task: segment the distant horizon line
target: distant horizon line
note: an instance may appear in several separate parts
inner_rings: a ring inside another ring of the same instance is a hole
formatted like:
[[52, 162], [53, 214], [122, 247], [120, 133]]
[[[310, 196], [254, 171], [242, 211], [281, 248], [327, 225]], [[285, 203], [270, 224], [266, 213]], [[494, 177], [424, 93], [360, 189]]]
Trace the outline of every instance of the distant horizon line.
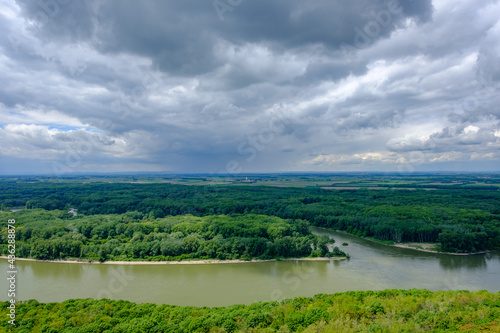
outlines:
[[0, 178], [25, 177], [64, 178], [68, 178], [78, 176], [142, 176], [146, 175], [165, 176], [180, 176], [184, 175], [195, 176], [208, 176], [212, 177], [223, 176], [239, 177], [261, 175], [361, 175], [359, 174], [367, 175], [455, 175], [466, 174], [470, 175], [493, 174], [500, 174], [500, 170], [496, 171], [470, 171], [443, 170], [439, 171], [353, 171], [285, 171], [263, 172], [231, 173], [190, 172], [170, 171], [140, 171], [136, 172], [132, 171], [122, 172], [79, 172], [69, 173], [59, 176], [50, 173], [40, 174], [31, 173], [15, 174], [0, 174]]

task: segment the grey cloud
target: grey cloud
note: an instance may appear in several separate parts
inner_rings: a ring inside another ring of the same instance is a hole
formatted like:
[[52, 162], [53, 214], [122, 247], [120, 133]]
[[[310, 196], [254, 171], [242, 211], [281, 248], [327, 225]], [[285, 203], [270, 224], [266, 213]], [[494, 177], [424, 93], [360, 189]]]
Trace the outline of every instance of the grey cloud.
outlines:
[[461, 127], [452, 128], [448, 127], [444, 128], [441, 132], [436, 133], [430, 136], [430, 140], [432, 140], [438, 144], [445, 144], [449, 146], [462, 145], [467, 146], [472, 145], [470, 146], [485, 144], [488, 142], [494, 142], [498, 140], [494, 135], [494, 130], [490, 129], [478, 129], [476, 133], [476, 131], [468, 131], [466, 127], [461, 126]]
[[417, 18], [420, 22], [425, 22], [432, 19], [433, 7], [430, 1], [421, 1], [407, 0], [405, 1], [401, 1], [401, 3], [405, 16]]
[[496, 45], [490, 45], [486, 46], [480, 50], [477, 61], [477, 71], [478, 79], [482, 81], [483, 84], [490, 85], [500, 82], [500, 54], [498, 53], [500, 46], [500, 42]]
[[16, 3], [20, 5], [24, 13], [24, 18], [33, 22], [31, 29], [42, 36], [46, 40], [58, 39], [62, 42], [76, 42], [87, 41], [91, 39], [94, 31], [95, 26], [92, 20], [95, 14], [93, 3], [89, 1], [34, 1], [16, 0]]
[[350, 75], [361, 75], [366, 73], [368, 69], [365, 62], [355, 62], [347, 64], [346, 62], [334, 61], [324, 62], [321, 61], [317, 62], [311, 62], [308, 66], [306, 72], [295, 80], [293, 84], [302, 83], [306, 85], [309, 84], [315, 84], [317, 80], [334, 81], [344, 78]]
[[391, 151], [398, 152], [408, 152], [417, 151], [439, 153], [443, 153], [451, 151], [474, 152], [478, 151], [487, 152], [491, 150], [491, 145], [496, 146], [500, 146], [500, 138], [495, 135], [495, 127], [481, 128], [473, 126], [462, 126], [453, 127], [446, 127], [439, 131], [434, 133], [427, 137], [420, 137], [411, 136], [403, 138], [394, 138], [388, 141], [387, 146]]
[[[313, 44], [323, 45], [332, 50], [339, 50], [341, 43], [351, 43], [356, 35], [356, 27], [362, 28], [369, 22], [374, 20], [372, 13], [387, 9], [387, 2], [382, 0], [372, 1], [365, 0], [353, 2], [335, 1], [319, 1], [305, 4], [301, 1], [246, 1], [225, 16], [229, 18], [221, 23], [211, 2], [173, 1], [169, 2], [148, 0], [139, 2], [130, 0], [82, 2], [74, 1], [61, 5], [54, 1], [50, 2], [53, 6], [39, 6], [47, 2], [19, 1], [27, 17], [36, 17], [40, 12], [47, 17], [47, 23], [39, 24], [37, 34], [47, 41], [72, 42], [89, 42], [102, 52], [107, 53], [127, 52], [149, 57], [164, 71], [182, 75], [191, 75], [205, 73], [223, 65], [222, 59], [218, 59], [213, 48], [219, 39], [238, 45], [253, 43], [266, 45], [278, 55], [287, 49], [299, 49]], [[409, 0], [401, 0], [403, 15], [392, 15], [392, 24], [378, 34], [375, 39], [387, 37], [396, 26], [397, 22], [407, 17], [418, 17], [424, 21], [429, 19], [432, 6], [430, 0], [421, 0], [418, 6]]]
[[395, 110], [378, 110], [380, 111], [361, 113], [349, 112], [339, 119], [339, 128], [343, 130], [351, 130], [367, 128], [376, 129], [384, 128], [389, 127], [394, 127], [398, 126], [401, 122], [404, 116], [404, 110], [399, 111]]

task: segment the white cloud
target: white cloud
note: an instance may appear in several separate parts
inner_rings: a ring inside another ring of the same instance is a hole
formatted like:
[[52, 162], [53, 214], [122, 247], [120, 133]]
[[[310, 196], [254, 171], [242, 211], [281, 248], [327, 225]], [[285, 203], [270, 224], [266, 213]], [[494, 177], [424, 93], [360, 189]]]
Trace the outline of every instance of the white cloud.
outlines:
[[[131, 156], [140, 152], [139, 143], [141, 140], [140, 134], [132, 133], [125, 137], [110, 137], [82, 128], [66, 130], [39, 125], [29, 124], [10, 124], [0, 129], [0, 136], [2, 143], [0, 147], [0, 153], [5, 156], [9, 157], [24, 158], [30, 158], [42, 160], [58, 160], [69, 155], [88, 156], [107, 156], [121, 158]], [[144, 153], [139, 155], [144, 158]]]
[[431, 163], [436, 162], [444, 162], [457, 161], [461, 161], [463, 158], [463, 153], [455, 151], [451, 151], [453, 152], [446, 152], [435, 157], [430, 158], [429, 160]]
[[365, 153], [349, 155], [336, 155], [332, 154], [328, 155], [321, 155], [310, 160], [302, 162], [303, 164], [314, 165], [326, 166], [338, 164], [354, 164], [367, 163], [367, 164], [389, 163], [391, 164], [405, 162], [401, 157], [394, 153], [382, 152], [368, 152], [370, 153]]

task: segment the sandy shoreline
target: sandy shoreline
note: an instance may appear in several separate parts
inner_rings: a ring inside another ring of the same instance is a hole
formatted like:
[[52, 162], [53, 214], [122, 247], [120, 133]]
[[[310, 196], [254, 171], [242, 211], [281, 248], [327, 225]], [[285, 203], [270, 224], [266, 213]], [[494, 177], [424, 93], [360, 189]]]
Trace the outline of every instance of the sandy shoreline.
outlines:
[[392, 246], [400, 248], [416, 250], [416, 251], [432, 253], [439, 254], [445, 254], [449, 255], [462, 256], [477, 255], [489, 253], [494, 251], [485, 251], [470, 253], [461, 253], [441, 252], [439, 251], [422, 248], [416, 248], [413, 246], [408, 245], [403, 243], [404, 244], [396, 244], [390, 245], [388, 246]]
[[[176, 261], [107, 261], [103, 262], [83, 260], [41, 260], [25, 258], [15, 258], [16, 261], [48, 262], [53, 263], [89, 264], [108, 265], [162, 265], [197, 264], [223, 264], [246, 263], [257, 263], [279, 261], [276, 259], [262, 260], [254, 259], [250, 261], [240, 260], [219, 260], [215, 259], [209, 260], [198, 260]], [[325, 257], [313, 258], [289, 258], [281, 259], [281, 261], [334, 261], [347, 259], [347, 257], [339, 257], [329, 258]], [[0, 259], [9, 259], [5, 256], [0, 256]]]

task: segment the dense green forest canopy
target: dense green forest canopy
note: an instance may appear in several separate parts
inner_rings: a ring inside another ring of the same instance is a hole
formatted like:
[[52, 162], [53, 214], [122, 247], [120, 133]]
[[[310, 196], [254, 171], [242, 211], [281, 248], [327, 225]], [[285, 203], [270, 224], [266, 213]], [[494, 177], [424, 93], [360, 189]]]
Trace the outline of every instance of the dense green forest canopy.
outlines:
[[[16, 219], [16, 255], [20, 257], [40, 259], [56, 259], [79, 258], [98, 260], [170, 260], [193, 259], [237, 259], [250, 260], [254, 258], [267, 259], [285, 257], [316, 257], [346, 255], [336, 247], [330, 253], [327, 245], [335, 241], [324, 237], [320, 237], [310, 234], [306, 220], [284, 220], [278, 217], [252, 214], [230, 216], [224, 215], [198, 217], [190, 215], [180, 215], [173, 217], [155, 218], [138, 212], [110, 215], [74, 216], [65, 211], [33, 209], [19, 211], [15, 213], [0, 212], [0, 219]], [[8, 255], [8, 229], [3, 227], [0, 240], [0, 253]]]
[[413, 186], [417, 190], [391, 190], [398, 186], [408, 186], [403, 181], [380, 183], [388, 185], [387, 189], [330, 190], [319, 187], [281, 187], [238, 185], [217, 185], [191, 186], [163, 183], [82, 183], [75, 179], [59, 182], [28, 182], [22, 179], [0, 179], [0, 203], [4, 209], [11, 207], [42, 208], [48, 210], [76, 208], [79, 214], [89, 215], [108, 214], [121, 214], [136, 211], [153, 218], [190, 214], [197, 216], [240, 214], [260, 214], [295, 220], [307, 220], [311, 225], [343, 230], [357, 235], [398, 242], [440, 242], [442, 252], [475, 252], [500, 249], [500, 192], [496, 186], [483, 186], [489, 180], [483, 179], [483, 185], [470, 186], [465, 177], [457, 179], [447, 177], [436, 185], [426, 182], [434, 190], [426, 190]]
[[34, 300], [16, 303], [16, 328], [6, 321], [10, 303], [4, 302], [0, 305], [1, 326], [5, 332], [31, 333], [36, 332], [113, 332], [119, 333], [140, 332], [170, 332], [174, 333], [193, 332], [388, 332], [500, 332], [500, 293], [491, 293], [484, 291], [446, 291], [432, 292], [425, 290], [386, 290], [377, 292], [369, 291], [348, 292], [329, 295], [321, 294], [311, 298], [298, 298], [275, 302], [261, 302], [246, 306], [240, 305], [218, 308], [203, 308], [148, 304], [137, 304], [125, 301], [83, 299], [79, 300], [68, 300], [61, 303], [40, 303]]

